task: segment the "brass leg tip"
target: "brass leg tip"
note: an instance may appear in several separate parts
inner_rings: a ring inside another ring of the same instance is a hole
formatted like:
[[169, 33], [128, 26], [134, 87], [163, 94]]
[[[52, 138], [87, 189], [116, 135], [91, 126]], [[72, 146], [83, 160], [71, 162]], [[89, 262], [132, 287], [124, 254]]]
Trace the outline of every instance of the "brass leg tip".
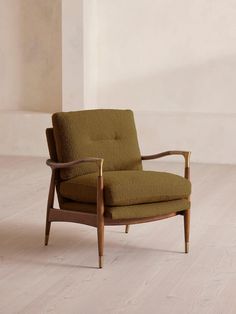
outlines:
[[127, 225], [126, 224], [125, 233], [128, 233], [129, 231], [129, 227], [131, 226]]
[[99, 256], [99, 267], [100, 269], [103, 268], [103, 256]]
[[185, 245], [185, 253], [189, 253], [189, 242], [186, 242]]

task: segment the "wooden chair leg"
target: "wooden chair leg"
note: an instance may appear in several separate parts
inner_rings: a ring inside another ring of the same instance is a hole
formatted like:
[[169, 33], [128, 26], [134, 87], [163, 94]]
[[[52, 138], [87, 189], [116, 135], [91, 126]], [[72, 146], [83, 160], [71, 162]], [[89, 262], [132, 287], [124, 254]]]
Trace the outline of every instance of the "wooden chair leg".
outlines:
[[104, 222], [100, 222], [100, 223], [97, 228], [98, 245], [99, 264], [99, 268], [103, 268], [103, 263], [104, 247]]
[[45, 233], [45, 246], [49, 245], [48, 244], [49, 236], [50, 232], [51, 222], [46, 221], [48, 222], [46, 222]]
[[129, 224], [128, 226], [127, 224], [125, 228], [125, 233], [128, 233], [130, 228]]
[[102, 165], [101, 163], [99, 170], [99, 174], [97, 184], [97, 230], [98, 246], [99, 264], [99, 268], [102, 268], [103, 266], [104, 243], [104, 208], [103, 189], [103, 182], [102, 169]]
[[189, 251], [189, 243], [190, 227], [190, 209], [184, 211], [184, 226], [185, 242], [185, 253], [188, 253]]

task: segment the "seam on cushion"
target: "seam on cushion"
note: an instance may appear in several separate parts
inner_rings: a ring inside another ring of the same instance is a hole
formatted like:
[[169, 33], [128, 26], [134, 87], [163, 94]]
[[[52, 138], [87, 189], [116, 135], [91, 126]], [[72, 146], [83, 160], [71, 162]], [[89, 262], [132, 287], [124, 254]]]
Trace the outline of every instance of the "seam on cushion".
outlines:
[[[118, 219], [120, 218], [115, 216], [117, 216], [116, 214], [116, 210], [115, 208], [119, 207], [117, 206], [113, 206], [114, 210], [110, 210], [109, 206], [105, 207], [107, 208], [107, 213], [108, 211], [109, 215], [111, 215], [113, 219]], [[179, 201], [186, 201], [186, 203], [184, 207], [191, 207], [191, 202], [187, 199], [186, 198], [181, 200], [176, 200], [168, 201], [168, 203]], [[176, 211], [181, 211], [185, 209], [186, 208], [183, 208], [174, 210], [174, 211], [178, 212]], [[147, 204], [140, 204], [136, 205], [133, 205], [134, 206], [145, 205], [149, 205]], [[129, 206], [132, 207], [132, 205], [127, 205], [127, 206], [123, 206], [125, 207], [129, 207]], [[147, 216], [147, 217], [151, 217], [149, 216], [151, 215]], [[155, 203], [150, 203], [153, 204]], [[187, 205], [189, 206], [186, 206]]]
[[[106, 205], [109, 206], [129, 206], [143, 204], [157, 203], [161, 202], [174, 201], [179, 200], [186, 199], [186, 195], [182, 195], [180, 196], [173, 196], [173, 199], [171, 196], [171, 199], [167, 197], [167, 198], [157, 201], [147, 201], [139, 203], [137, 203], [137, 198], [135, 199], [129, 199], [129, 201], [125, 200], [125, 203], [127, 203], [129, 204], [123, 204], [115, 205], [114, 203], [112, 204]], [[130, 204], [130, 203], [130, 202], [134, 202], [136, 203]], [[122, 204], [124, 201], [122, 199]]]
[[133, 204], [125, 205], [107, 205], [105, 206], [109, 208], [112, 207], [130, 207], [140, 205], [144, 205], [153, 204], [160, 203], [171, 202], [182, 201], [186, 201], [190, 203], [192, 203], [187, 199], [189, 198], [182, 198], [180, 199], [176, 199], [167, 201], [163, 201], [148, 203]]

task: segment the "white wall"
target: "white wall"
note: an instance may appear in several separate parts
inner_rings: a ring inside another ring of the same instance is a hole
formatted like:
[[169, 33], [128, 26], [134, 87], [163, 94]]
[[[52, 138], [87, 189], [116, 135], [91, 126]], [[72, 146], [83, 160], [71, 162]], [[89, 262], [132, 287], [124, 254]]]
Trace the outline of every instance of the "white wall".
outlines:
[[9, 155], [25, 155], [44, 156], [48, 155], [45, 133], [45, 128], [51, 125], [50, 117], [49, 113], [61, 110], [62, 100], [62, 74], [61, 45], [61, 0], [52, 0], [48, 1], [42, 0], [0, 0], [0, 144], [0, 154]]
[[93, 106], [120, 108], [130, 108], [135, 111], [142, 149], [149, 153], [172, 148], [189, 149], [193, 151], [192, 160], [206, 162], [235, 163], [236, 147], [231, 138], [236, 131], [236, 102], [235, 84], [236, 62], [236, 1], [224, 0], [207, 1], [203, 0], [194, 1], [182, 0], [121, 0], [117, 1], [99, 0], [96, 4], [96, 27], [94, 31], [93, 66], [87, 69], [93, 82], [85, 100], [88, 104], [92, 103], [88, 95], [97, 96]]
[[23, 111], [0, 111], [0, 155], [33, 156], [48, 156], [48, 151], [45, 130], [51, 126], [51, 114], [47, 113], [40, 112], [36, 112], [21, 110]]
[[[67, 111], [97, 107], [106, 108], [129, 108], [134, 109], [142, 153], [151, 153], [171, 149], [188, 149], [192, 151], [192, 160], [202, 162], [235, 163], [236, 147], [233, 136], [236, 132], [235, 78], [236, 68], [236, 2], [231, 0], [193, 0], [118, 0], [0, 0], [0, 108], [7, 110], [21, 110], [51, 112], [61, 110]], [[50, 125], [50, 116], [40, 115], [32, 117], [32, 128], [37, 129], [37, 134], [32, 130], [32, 137], [29, 131], [30, 112], [25, 112], [19, 125], [15, 126], [17, 120], [15, 115], [0, 114], [1, 134], [8, 134], [8, 141], [1, 139], [0, 154], [45, 154], [45, 144], [44, 131], [46, 124]], [[18, 145], [13, 144], [16, 136]]]
[[60, 0], [52, 0], [48, 1], [42, 0], [0, 0], [0, 110], [24, 110], [48, 112], [52, 112], [61, 108], [61, 7]]
[[83, 0], [62, 0], [62, 14], [61, 18], [62, 32], [61, 37], [62, 35], [62, 110], [65, 111], [79, 110], [83, 109], [84, 85], [84, 64], [83, 57], [84, 59], [83, 50]]
[[83, 0], [0, 0], [0, 122], [0, 154], [7, 155], [21, 155], [48, 156], [45, 133], [45, 129], [51, 126], [51, 113], [62, 110], [66, 111], [83, 109]]

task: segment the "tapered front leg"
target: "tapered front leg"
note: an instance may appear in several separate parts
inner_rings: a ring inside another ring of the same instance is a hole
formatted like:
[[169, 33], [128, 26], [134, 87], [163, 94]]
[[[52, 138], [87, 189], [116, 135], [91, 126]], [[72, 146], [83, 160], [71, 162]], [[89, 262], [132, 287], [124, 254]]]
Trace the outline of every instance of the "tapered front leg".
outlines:
[[189, 243], [190, 227], [190, 209], [184, 211], [184, 226], [185, 242], [185, 253], [188, 253], [189, 251]]
[[102, 268], [103, 266], [104, 245], [104, 209], [103, 190], [103, 176], [99, 175], [101, 176], [98, 176], [97, 193], [97, 228], [98, 246], [99, 264], [99, 268]]
[[100, 224], [97, 228], [98, 245], [99, 264], [99, 268], [103, 268], [103, 263], [104, 247], [104, 223]]

